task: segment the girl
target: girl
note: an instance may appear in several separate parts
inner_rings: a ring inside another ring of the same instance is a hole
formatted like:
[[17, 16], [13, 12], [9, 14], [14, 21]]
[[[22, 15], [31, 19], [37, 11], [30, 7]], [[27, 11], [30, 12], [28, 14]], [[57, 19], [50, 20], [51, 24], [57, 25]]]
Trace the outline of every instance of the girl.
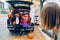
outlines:
[[[42, 8], [40, 15], [41, 17], [41, 25], [44, 29], [49, 30], [53, 30], [54, 34], [57, 36], [58, 35], [58, 31], [60, 23], [60, 19], [59, 14], [60, 16], [59, 9], [59, 5], [55, 3], [51, 2], [47, 4]], [[56, 40], [56, 36], [55, 39]]]

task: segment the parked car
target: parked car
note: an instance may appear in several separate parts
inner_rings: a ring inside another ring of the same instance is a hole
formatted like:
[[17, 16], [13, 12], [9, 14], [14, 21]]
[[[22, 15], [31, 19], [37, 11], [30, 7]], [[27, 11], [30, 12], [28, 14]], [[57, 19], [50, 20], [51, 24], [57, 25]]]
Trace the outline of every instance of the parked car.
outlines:
[[7, 1], [10, 5], [11, 3], [11, 7], [12, 6], [14, 10], [9, 14], [8, 15], [7, 24], [9, 31], [17, 33], [21, 33], [22, 34], [24, 32], [33, 32], [34, 30], [34, 25], [35, 24], [31, 23], [30, 12], [30, 5], [34, 4], [32, 2], [24, 1]]
[[37, 15], [35, 15], [35, 25], [39, 25], [39, 16]]

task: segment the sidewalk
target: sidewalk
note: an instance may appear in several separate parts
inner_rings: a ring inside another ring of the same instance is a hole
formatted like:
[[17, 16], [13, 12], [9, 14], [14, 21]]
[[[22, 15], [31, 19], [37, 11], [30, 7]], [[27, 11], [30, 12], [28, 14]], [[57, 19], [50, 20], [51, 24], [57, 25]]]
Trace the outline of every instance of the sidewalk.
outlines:
[[0, 17], [7, 17], [9, 15], [7, 14], [0, 14]]
[[46, 40], [53, 40], [53, 38], [49, 37], [46, 33], [42, 32], [42, 28], [38, 27], [39, 30], [45, 39]]

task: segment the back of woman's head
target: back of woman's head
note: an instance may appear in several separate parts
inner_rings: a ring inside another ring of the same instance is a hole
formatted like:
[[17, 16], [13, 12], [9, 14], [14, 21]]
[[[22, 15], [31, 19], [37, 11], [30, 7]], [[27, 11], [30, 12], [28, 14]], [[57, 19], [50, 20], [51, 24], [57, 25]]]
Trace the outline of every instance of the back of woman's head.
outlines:
[[52, 28], [57, 27], [60, 25], [59, 22], [60, 20], [59, 15], [60, 17], [59, 8], [58, 4], [54, 3], [47, 3], [49, 4], [45, 5], [45, 7], [43, 7], [40, 14], [41, 18], [41, 22], [44, 27]]

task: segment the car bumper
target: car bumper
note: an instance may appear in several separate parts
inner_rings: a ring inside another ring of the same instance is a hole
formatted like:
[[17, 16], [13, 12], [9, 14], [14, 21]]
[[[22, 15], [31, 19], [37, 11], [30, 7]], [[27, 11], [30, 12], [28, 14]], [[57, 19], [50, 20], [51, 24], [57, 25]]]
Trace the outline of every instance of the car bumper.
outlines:
[[[34, 27], [31, 27], [25, 28], [24, 27], [18, 30], [25, 31], [30, 31], [34, 30]], [[8, 26], [8, 30], [15, 30], [15, 26]]]

